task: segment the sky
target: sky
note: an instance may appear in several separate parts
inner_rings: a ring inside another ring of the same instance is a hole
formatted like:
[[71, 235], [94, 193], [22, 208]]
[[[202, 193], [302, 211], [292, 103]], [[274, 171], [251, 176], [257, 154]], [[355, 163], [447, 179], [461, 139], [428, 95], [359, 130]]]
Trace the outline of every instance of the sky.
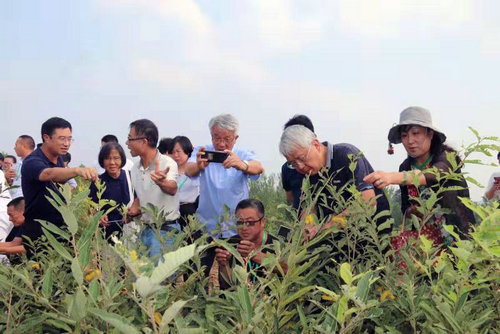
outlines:
[[[92, 164], [96, 161], [102, 135], [114, 133], [124, 145], [130, 122], [146, 117], [157, 124], [161, 137], [188, 136], [195, 146], [210, 143], [208, 120], [217, 114], [231, 113], [240, 120], [239, 146], [253, 149], [268, 174], [277, 173], [285, 159], [279, 154], [278, 146], [283, 124], [295, 114], [305, 114], [313, 120], [319, 140], [335, 143], [348, 142], [363, 151], [375, 170], [395, 171], [406, 156], [404, 148], [396, 144], [394, 156], [387, 155], [387, 135], [391, 126], [399, 121], [399, 113], [408, 106], [417, 105], [430, 109], [435, 123], [447, 136], [451, 144], [458, 149], [473, 142], [474, 137], [468, 127], [473, 126], [482, 136], [500, 136], [500, 96], [498, 86], [500, 74], [500, 2], [493, 0], [339, 0], [335, 1], [255, 0], [146, 0], [52, 0], [48, 1], [4, 0], [0, 2], [0, 150], [12, 153], [15, 140], [20, 134], [30, 134], [39, 142], [41, 123], [55, 115], [72, 122], [75, 141], [72, 146], [73, 164]], [[464, 170], [484, 185], [498, 167], [470, 166]], [[471, 185], [472, 198], [478, 200], [485, 190]], [[485, 157], [484, 162], [493, 163], [496, 159]]]

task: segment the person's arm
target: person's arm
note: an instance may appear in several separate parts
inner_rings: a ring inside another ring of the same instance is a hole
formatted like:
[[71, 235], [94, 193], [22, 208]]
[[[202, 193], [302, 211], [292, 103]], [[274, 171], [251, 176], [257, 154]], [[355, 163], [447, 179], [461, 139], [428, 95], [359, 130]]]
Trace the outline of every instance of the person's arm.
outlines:
[[423, 185], [427, 185], [427, 181], [425, 175], [419, 170], [411, 170], [413, 171], [395, 172], [391, 172], [377, 171], [372, 173], [368, 175], [363, 179], [365, 182], [373, 184], [377, 188], [381, 189], [390, 185], [413, 185], [418, 186]]
[[12, 241], [8, 242], [0, 242], [0, 253], [7, 254], [21, 254], [26, 252], [25, 249], [22, 244], [22, 238], [18, 237], [15, 237]]
[[228, 150], [223, 151], [229, 154], [228, 158], [222, 163], [225, 168], [234, 168], [241, 171], [246, 174], [251, 175], [258, 175], [262, 174], [263, 170], [262, 164], [256, 160], [248, 160], [246, 164], [237, 154]]
[[80, 176], [88, 180], [96, 181], [98, 177], [97, 171], [93, 168], [89, 167], [73, 167], [69, 168], [59, 167], [54, 167], [52, 168], [46, 168], [41, 172], [39, 176], [39, 180], [43, 182], [50, 181], [61, 183], [67, 182], [70, 179], [75, 177]]
[[177, 190], [177, 183], [175, 180], [177, 173], [177, 166], [175, 163], [167, 167], [163, 170], [160, 169], [159, 164], [159, 160], [156, 160], [156, 167], [155, 172], [151, 173], [150, 175], [152, 179], [160, 188], [163, 192], [172, 196], [176, 194]]
[[219, 266], [219, 280], [222, 286], [224, 287], [228, 287], [231, 281], [232, 275], [232, 269], [229, 264], [229, 260], [230, 260], [232, 256], [230, 252], [224, 249], [218, 248], [214, 250], [216, 251], [215, 260], [218, 262]]
[[489, 181], [487, 190], [488, 189], [485, 194], [485, 197], [489, 200], [490, 200], [495, 196], [495, 192], [499, 190], [500, 190], [500, 182], [495, 182], [496, 177], [494, 176], [495, 174], [491, 176]]
[[194, 149], [193, 153], [196, 157], [196, 161], [193, 161], [193, 156], [186, 165], [185, 174], [189, 177], [195, 177], [199, 175], [209, 164], [208, 160], [201, 157], [204, 155], [205, 147], [201, 147], [198, 149]]

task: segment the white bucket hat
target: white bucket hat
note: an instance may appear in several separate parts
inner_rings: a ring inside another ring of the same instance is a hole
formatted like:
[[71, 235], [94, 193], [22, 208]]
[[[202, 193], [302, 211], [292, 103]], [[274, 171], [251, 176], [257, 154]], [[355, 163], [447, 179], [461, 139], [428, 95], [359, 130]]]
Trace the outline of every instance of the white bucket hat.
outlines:
[[396, 125], [391, 128], [388, 135], [388, 139], [390, 143], [398, 144], [401, 143], [401, 136], [400, 127], [408, 125], [416, 125], [428, 128], [434, 130], [434, 135], [438, 137], [442, 144], [446, 139], [446, 135], [433, 125], [432, 120], [431, 114], [427, 109], [420, 107], [416, 106], [412, 106], [405, 109], [401, 112], [399, 124]]

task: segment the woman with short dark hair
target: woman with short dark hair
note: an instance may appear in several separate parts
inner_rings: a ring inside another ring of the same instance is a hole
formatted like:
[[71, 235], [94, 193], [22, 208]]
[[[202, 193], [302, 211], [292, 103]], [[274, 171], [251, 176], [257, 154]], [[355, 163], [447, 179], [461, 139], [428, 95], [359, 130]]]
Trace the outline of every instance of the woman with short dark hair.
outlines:
[[[117, 143], [111, 142], [101, 147], [98, 158], [100, 166], [106, 171], [99, 176], [100, 181], [107, 187], [101, 197], [103, 199], [116, 201], [117, 207], [101, 219], [101, 225], [105, 230], [106, 239], [110, 242], [110, 237], [113, 233], [121, 237], [124, 218], [120, 209], [124, 206], [129, 206], [133, 200], [133, 192], [131, 186], [130, 178], [127, 171], [122, 169], [126, 162], [126, 157], [123, 148]], [[90, 187], [90, 198], [98, 205], [97, 189], [93, 182]], [[110, 206], [105, 205], [101, 209], [99, 205], [97, 209], [106, 211]]]
[[200, 180], [199, 176], [189, 178], [185, 173], [186, 164], [193, 151], [193, 146], [189, 138], [182, 136], [177, 136], [171, 140], [169, 155], [177, 162], [178, 166], [178, 178], [177, 176], [178, 193], [180, 205], [180, 210], [181, 218], [179, 222], [183, 229], [188, 223], [188, 216], [196, 213], [198, 206], [198, 200], [200, 192], [199, 188], [200, 184]]
[[[427, 199], [430, 195], [430, 189], [436, 190], [442, 187], [459, 187], [463, 189], [441, 192], [438, 204], [450, 213], [438, 214], [427, 224], [426, 231], [433, 231], [437, 239], [444, 241], [447, 232], [443, 233], [442, 224], [455, 226], [458, 233], [464, 237], [468, 234], [470, 224], [474, 223], [473, 213], [460, 201], [459, 197], [469, 198], [469, 190], [465, 178], [455, 179], [442, 178], [429, 170], [431, 168], [436, 168], [438, 174], [452, 171], [452, 167], [447, 158], [447, 153], [457, 153], [454, 149], [444, 144], [446, 136], [433, 125], [430, 111], [420, 107], [409, 107], [401, 112], [400, 123], [390, 129], [388, 137], [389, 141], [395, 144], [402, 143], [409, 155], [401, 164], [398, 172], [387, 172], [377, 171], [365, 177], [365, 181], [373, 184], [380, 189], [392, 184], [401, 186], [401, 205], [402, 213], [407, 217], [413, 214], [418, 216], [417, 203], [412, 198], [420, 198]], [[460, 158], [456, 156], [456, 164], [460, 165]], [[460, 173], [460, 167], [453, 172]]]

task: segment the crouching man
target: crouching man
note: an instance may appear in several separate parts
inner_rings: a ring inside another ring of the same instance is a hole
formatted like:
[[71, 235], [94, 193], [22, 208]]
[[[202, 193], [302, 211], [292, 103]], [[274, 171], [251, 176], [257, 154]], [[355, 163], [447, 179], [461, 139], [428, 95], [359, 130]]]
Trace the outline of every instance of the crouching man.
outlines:
[[[252, 272], [251, 277], [254, 282], [256, 279], [255, 275], [262, 277], [266, 274], [261, 266], [263, 261], [268, 254], [274, 252], [265, 245], [271, 245], [277, 239], [268, 233], [265, 229], [266, 220], [264, 206], [259, 200], [253, 199], [245, 199], [238, 203], [235, 210], [236, 221], [238, 230], [238, 236], [228, 239], [229, 243], [237, 244], [237, 251], [247, 263], [247, 270]], [[227, 249], [217, 248], [215, 251], [215, 258], [219, 268], [219, 283], [221, 288], [226, 288], [230, 285], [232, 274], [232, 268], [235, 263], [231, 253]], [[286, 263], [281, 263], [282, 268], [286, 273], [287, 269]]]
[[0, 242], [0, 254], [21, 254], [26, 253], [25, 249], [22, 242], [21, 227], [24, 223], [25, 220], [24, 215], [25, 202], [23, 197], [19, 197], [10, 201], [7, 206], [7, 212], [10, 220], [14, 226], [9, 235], [6, 242]]

